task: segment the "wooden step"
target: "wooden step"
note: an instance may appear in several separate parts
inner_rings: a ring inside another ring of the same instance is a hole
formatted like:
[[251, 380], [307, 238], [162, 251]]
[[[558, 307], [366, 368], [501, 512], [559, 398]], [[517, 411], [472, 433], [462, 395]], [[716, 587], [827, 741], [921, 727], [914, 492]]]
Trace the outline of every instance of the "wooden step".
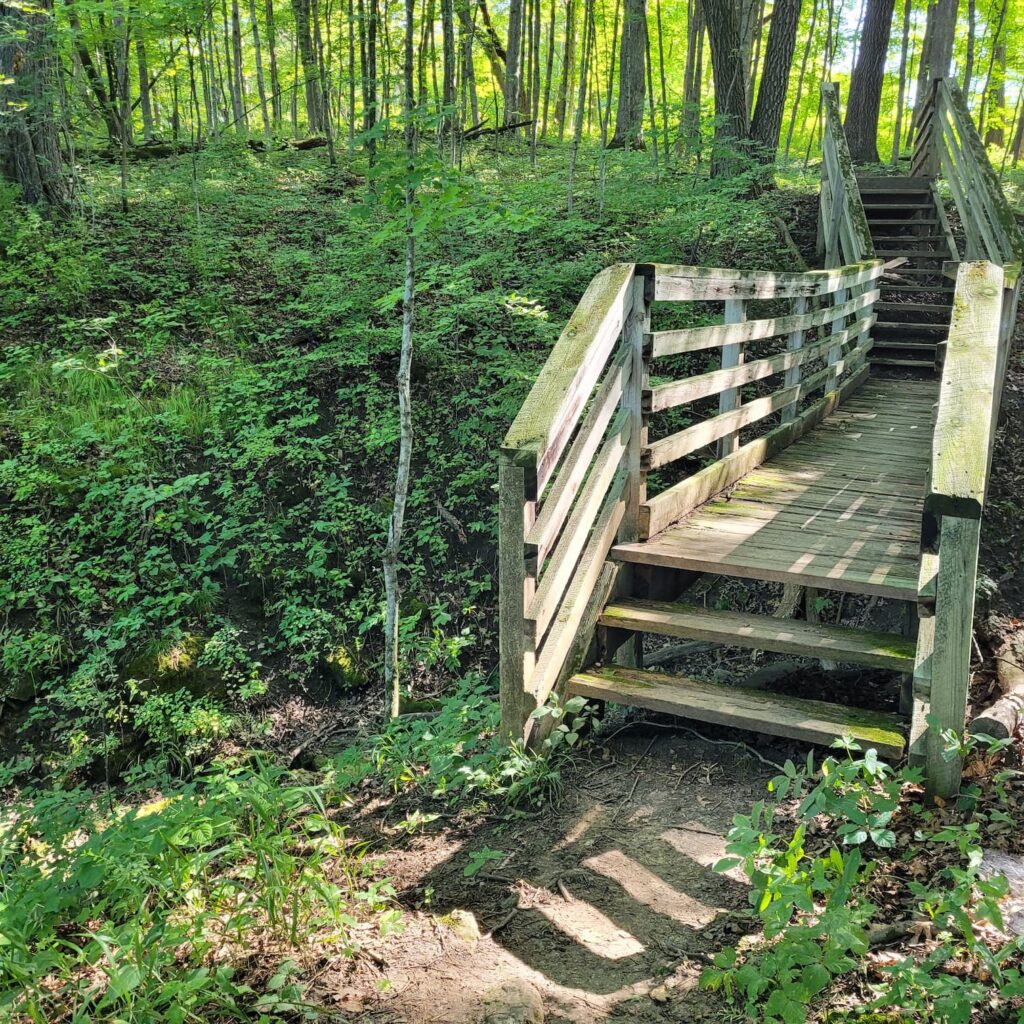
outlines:
[[897, 312], [914, 313], [920, 313], [949, 314], [953, 306], [940, 304], [911, 302], [904, 303], [879, 301], [874, 304], [875, 313], [893, 313]]
[[875, 236], [873, 240], [876, 243], [893, 243], [924, 242], [947, 242], [946, 235], [929, 235], [903, 234], [901, 235], [895, 235]]
[[873, 351], [879, 352], [896, 350], [903, 351], [920, 351], [933, 354], [938, 346], [936, 341], [894, 339], [890, 338], [884, 339], [874, 339]]
[[[881, 258], [887, 262], [896, 258], [939, 260], [943, 262], [950, 260], [950, 255], [948, 251], [937, 251], [933, 249], [912, 248], [890, 249], [876, 248], [876, 257]], [[899, 268], [895, 268], [898, 272]]]
[[712, 641], [725, 645], [819, 658], [826, 656], [836, 661], [904, 672], [913, 672], [916, 643], [897, 635], [726, 611], [710, 610], [692, 605], [634, 599], [615, 602], [606, 608], [598, 621], [605, 626], [675, 637]]
[[937, 218], [911, 218], [889, 219], [876, 218], [868, 216], [869, 226], [871, 229], [883, 227], [898, 226], [938, 226], [940, 222]]
[[923, 176], [864, 176], [857, 179], [859, 189], [862, 194], [873, 192], [889, 193], [899, 191], [924, 192], [930, 192], [931, 184], [931, 179]]
[[881, 756], [897, 759], [903, 755], [905, 739], [900, 719], [895, 715], [847, 707], [835, 704], [698, 681], [683, 676], [673, 676], [614, 666], [579, 672], [569, 679], [567, 690], [570, 695], [640, 707], [685, 718], [828, 746], [842, 735], [851, 735], [863, 748], [874, 748]]
[[915, 210], [930, 210], [934, 209], [934, 202], [928, 201], [907, 202], [901, 197], [897, 202], [881, 202], [874, 200], [870, 200], [863, 203], [865, 210], [873, 209], [888, 210], [895, 208], [908, 211]]
[[[883, 294], [891, 293], [904, 294], [912, 293], [919, 294], [926, 292], [952, 294], [956, 290], [952, 284], [939, 284], [923, 286], [911, 284], [896, 284], [883, 281], [880, 286]], [[893, 272], [898, 274], [898, 269]]]
[[888, 333], [892, 332], [908, 334], [937, 334], [946, 335], [949, 331], [949, 324], [911, 322], [907, 321], [877, 321], [872, 330], [872, 337], [879, 331]]
[[934, 361], [926, 359], [909, 359], [894, 357], [870, 355], [871, 365], [934, 370]]

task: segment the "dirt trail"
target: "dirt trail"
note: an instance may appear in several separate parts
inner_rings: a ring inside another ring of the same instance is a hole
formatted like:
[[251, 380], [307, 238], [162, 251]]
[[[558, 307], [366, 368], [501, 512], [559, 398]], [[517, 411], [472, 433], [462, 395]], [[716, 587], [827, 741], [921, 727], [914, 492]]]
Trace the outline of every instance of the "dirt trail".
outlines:
[[[386, 855], [385, 870], [395, 881], [405, 913], [406, 932], [374, 947], [372, 962], [362, 957], [354, 968], [325, 971], [320, 980], [324, 1001], [350, 1014], [353, 1020], [450, 1024], [486, 1020], [494, 987], [511, 983], [543, 1005], [546, 1021], [700, 1021], [710, 1014], [720, 1019], [721, 1003], [696, 988], [708, 955], [745, 933], [746, 884], [741, 873], [723, 877], [710, 869], [724, 852], [724, 837], [735, 813], [747, 813], [774, 772], [741, 748], [713, 746], [686, 734], [639, 723], [604, 745], [590, 744], [569, 778], [559, 807], [511, 824], [492, 821], [471, 829], [435, 828], [419, 833]], [[472, 878], [463, 874], [471, 853], [486, 847], [503, 853]], [[765, 748], [769, 756], [785, 757], [785, 750]]]

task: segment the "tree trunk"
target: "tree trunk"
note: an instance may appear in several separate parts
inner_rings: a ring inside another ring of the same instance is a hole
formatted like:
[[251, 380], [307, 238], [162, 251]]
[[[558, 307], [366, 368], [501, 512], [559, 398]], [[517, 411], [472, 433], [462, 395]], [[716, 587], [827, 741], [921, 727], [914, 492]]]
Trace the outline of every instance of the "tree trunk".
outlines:
[[912, 7], [913, 0], [905, 0], [901, 46], [896, 116], [895, 120], [892, 157], [892, 166], [896, 169], [900, 156], [902, 129], [906, 100], [906, 86], [908, 74], [908, 55], [911, 21], [913, 12]]
[[1001, 39], [993, 48], [994, 74], [990, 76], [991, 83], [988, 92], [989, 99], [986, 105], [987, 117], [987, 130], [984, 137], [986, 146], [993, 146], [1001, 148], [1005, 146], [1004, 111], [1006, 104], [1005, 79], [1006, 65], [1006, 44]]
[[136, 53], [140, 95], [140, 102], [143, 124], [143, 136], [147, 141], [151, 141], [153, 137], [154, 125], [153, 111], [150, 92], [149, 75], [144, 42], [140, 35], [136, 40]]
[[684, 74], [683, 98], [680, 119], [680, 134], [676, 144], [676, 155], [699, 153], [700, 141], [700, 105], [701, 101], [703, 36], [705, 31], [702, 0], [690, 0], [688, 8], [687, 43], [687, 52]]
[[10, 80], [0, 91], [0, 175], [19, 186], [25, 202], [45, 204], [62, 212], [69, 209], [74, 199], [74, 182], [60, 147], [58, 125], [54, 111], [54, 98], [58, 90], [55, 22], [52, 6], [47, 0], [34, 6], [0, 3], [0, 80]]
[[702, 0], [707, 23], [715, 88], [715, 108], [716, 112], [715, 145], [712, 161], [712, 174], [716, 177], [730, 176], [738, 171], [742, 163], [742, 149], [748, 133], [747, 114], [747, 67], [740, 32], [737, 8], [732, 0]]
[[584, 0], [583, 25], [579, 74], [579, 86], [572, 146], [570, 157], [568, 180], [568, 199], [567, 212], [571, 216], [573, 212], [574, 200], [574, 187], [575, 169], [582, 137], [586, 103], [589, 72], [589, 62], [592, 34], [590, 28], [592, 21], [590, 14], [593, 0]]
[[976, 0], [968, 0], [968, 30], [964, 71], [962, 90], [966, 101], [970, 103], [971, 89], [974, 69], [976, 49], [977, 19]]
[[645, 72], [647, 39], [646, 0], [625, 0], [619, 63], [619, 88], [615, 130], [609, 148], [644, 149], [643, 123], [645, 88]]
[[546, 137], [547, 132], [553, 74], [555, 43], [556, 17], [556, 0], [551, 0], [549, 27], [547, 46], [543, 108], [542, 115], [541, 138]]
[[865, 22], [862, 43], [852, 78], [844, 127], [852, 160], [862, 163], [879, 163], [877, 143], [878, 125], [885, 64], [894, 8], [894, 0], [866, 0]]
[[[788, 160], [802, 96], [805, 77], [811, 49], [814, 38], [819, 6], [819, 0], [813, 0], [811, 16], [806, 44], [804, 49], [797, 81], [796, 94], [788, 128], [784, 152], [784, 158]], [[912, 0], [907, 0], [908, 4]]]
[[518, 120], [520, 95], [522, 87], [521, 53], [524, 22], [524, 0], [510, 0], [508, 46], [506, 60], [506, 77], [504, 93], [504, 124], [511, 124]]
[[265, 136], [269, 138], [272, 132], [262, 57], [261, 44], [257, 20], [255, 0], [249, 0], [249, 8], [252, 25], [254, 56], [261, 115], [263, 123]]
[[558, 124], [559, 140], [563, 138], [569, 99], [572, 87], [572, 79], [575, 63], [575, 0], [566, 0], [565, 43], [564, 41], [562, 68], [559, 85], [559, 90], [555, 108], [555, 118]]
[[751, 138], [758, 148], [756, 155], [765, 163], [773, 163], [777, 153], [788, 86], [790, 69], [794, 52], [801, 5], [800, 0], [775, 0], [765, 53], [764, 68], [758, 92], [757, 103], [751, 125]]
[[273, 0], [266, 0], [266, 21], [270, 76], [271, 102], [273, 125], [276, 130], [280, 131], [283, 119], [281, 89], [279, 78], [276, 43], [276, 30], [273, 6]]
[[310, 0], [292, 0], [292, 4], [295, 20], [297, 46], [302, 65], [308, 130], [312, 135], [324, 131], [324, 100], [320, 80], [318, 64], [314, 49], [310, 17]]
[[918, 72], [917, 95], [919, 103], [928, 93], [932, 79], [948, 76], [952, 58], [954, 38], [958, 12], [959, 0], [937, 0], [928, 7], [928, 16]]
[[393, 504], [383, 562], [386, 597], [385, 657], [384, 662], [385, 701], [392, 718], [400, 714], [399, 636], [400, 614], [399, 560], [404, 519], [410, 483], [413, 425], [411, 399], [415, 286], [415, 191], [414, 178], [416, 141], [413, 108], [414, 101], [413, 46], [414, 0], [405, 0], [404, 76], [403, 102], [406, 175], [404, 194], [405, 222], [405, 271], [402, 308], [402, 334], [397, 382], [400, 432], [398, 461]]
[[240, 14], [238, 0], [232, 0], [231, 18], [232, 32], [232, 49], [234, 57], [234, 87], [233, 96], [237, 99], [238, 110], [235, 116], [244, 131], [248, 129], [248, 123], [246, 108], [247, 103], [244, 80], [244, 61], [241, 37]]
[[457, 60], [455, 42], [453, 0], [441, 0], [442, 36], [442, 105], [444, 109], [442, 129], [446, 131], [451, 127], [454, 106], [456, 102], [455, 85]]

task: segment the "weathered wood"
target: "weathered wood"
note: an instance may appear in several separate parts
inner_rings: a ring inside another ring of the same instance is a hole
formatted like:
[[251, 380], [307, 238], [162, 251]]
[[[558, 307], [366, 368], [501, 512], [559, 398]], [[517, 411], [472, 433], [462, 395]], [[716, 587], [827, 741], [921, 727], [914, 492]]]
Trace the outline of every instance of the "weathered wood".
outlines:
[[526, 539], [526, 556], [537, 566], [543, 565], [551, 546], [561, 531], [569, 510], [590, 467], [594, 456], [616, 411], [621, 403], [632, 378], [634, 354], [630, 348], [623, 346], [611, 362], [608, 372], [596, 393], [590, 408], [564, 461], [560, 466], [549, 493], [543, 497], [540, 512]]
[[[645, 409], [650, 412], [658, 412], [706, 397], [789, 370], [823, 355], [837, 344], [834, 335], [812, 345], [801, 347], [804, 332], [797, 329], [789, 339], [792, 346], [794, 335], [800, 343], [782, 353], [744, 363], [732, 368], [712, 371], [654, 387], [645, 396]], [[873, 314], [856, 321], [844, 337], [849, 337], [869, 329], [874, 322]], [[798, 370], [793, 379], [788, 374], [784, 382], [788, 388], [800, 383], [800, 374]]]
[[806, 312], [806, 296], [797, 296], [797, 302], [803, 300], [804, 311], [781, 317], [753, 320], [669, 331], [654, 332], [647, 337], [653, 359], [667, 356], [705, 350], [730, 345], [767, 339], [793, 331], [809, 329], [820, 326], [840, 315], [854, 314], [871, 305], [879, 294], [876, 288], [840, 306], [827, 306], [820, 310]]
[[644, 337], [650, 326], [649, 304], [646, 300], [647, 278], [638, 275], [633, 281], [630, 313], [623, 334], [623, 345], [630, 352], [631, 364], [630, 382], [623, 399], [623, 407], [630, 419], [630, 434], [625, 458], [628, 476], [625, 497], [626, 507], [618, 539], [622, 541], [635, 541], [639, 535], [639, 508], [644, 496], [644, 476], [641, 466], [641, 452], [643, 428], [642, 393], [644, 370]]
[[[787, 354], [792, 357], [792, 361], [786, 365], [785, 370], [784, 386], [788, 388], [796, 387], [802, 379], [802, 363], [807, 356], [799, 357], [804, 350], [805, 329], [798, 326], [792, 329], [787, 338]], [[782, 424], [792, 422], [796, 417], [798, 409], [798, 402], [793, 402], [782, 409], [780, 420]], [[795, 300], [794, 311], [796, 317], [806, 316], [808, 301], [805, 297], [799, 297]], [[879, 294], [876, 289], [875, 295]]]
[[532, 666], [532, 650], [527, 650], [524, 628], [524, 611], [529, 596], [524, 561], [524, 547], [525, 527], [530, 508], [525, 495], [525, 470], [499, 455], [499, 656], [501, 727], [503, 736], [514, 739], [520, 736], [525, 723], [525, 688]]
[[1000, 268], [989, 263], [961, 263], [947, 347], [934, 435], [928, 494], [925, 500], [925, 512], [936, 518], [946, 514], [980, 519], [986, 488], [988, 459], [994, 436], [994, 416], [1003, 276]]
[[[733, 370], [742, 364], [744, 356], [743, 342], [733, 342], [722, 346], [721, 367], [723, 371]], [[725, 325], [740, 324], [746, 319], [745, 301], [733, 299], [725, 301]], [[719, 398], [719, 414], [730, 412], [739, 408], [741, 401], [740, 393], [737, 386], [731, 386], [722, 391]], [[738, 432], [734, 432], [719, 438], [718, 449], [718, 457], [722, 458], [736, 450], [739, 444]]]
[[719, 414], [649, 445], [644, 453], [644, 466], [649, 469], [655, 469], [691, 453], [733, 432], [756, 423], [787, 405], [800, 400], [810, 393], [834, 380], [838, 373], [857, 369], [867, 349], [856, 349], [844, 358], [803, 380], [797, 386], [782, 389], [772, 394], [755, 400], [730, 412]]
[[852, 375], [836, 391], [830, 392], [792, 421], [774, 429], [763, 437], [751, 441], [723, 460], [718, 461], [647, 501], [640, 509], [640, 539], [653, 537], [676, 520], [734, 483], [744, 475], [785, 448], [822, 420], [867, 379], [869, 368], [863, 367], [859, 372]]
[[733, 299], [760, 299], [810, 297], [828, 294], [840, 288], [866, 284], [876, 279], [881, 273], [882, 261], [872, 259], [846, 267], [800, 273], [761, 271], [749, 271], [655, 264], [655, 301], [703, 301]]
[[568, 681], [567, 692], [589, 698], [642, 707], [690, 719], [825, 745], [848, 733], [866, 748], [874, 748], [882, 757], [899, 758], [906, 744], [896, 716], [815, 701], [712, 683], [607, 665], [603, 669], [577, 673]]
[[575, 574], [537, 657], [531, 677], [526, 703], [529, 711], [545, 702], [559, 679], [587, 611], [589, 599], [596, 587], [605, 565], [605, 554], [610, 549], [624, 513], [622, 493], [626, 479], [625, 469], [621, 469], [609, 492], [604, 506], [580, 560]]
[[529, 497], [541, 493], [574, 429], [589, 396], [601, 374], [618, 339], [627, 315], [635, 268], [635, 264], [617, 264], [601, 272], [593, 279], [562, 332], [542, 371], [505, 438], [501, 449], [511, 460], [532, 470], [532, 479], [527, 480]]
[[944, 516], [941, 525], [934, 619], [921, 621], [934, 623], [933, 646], [929, 663], [921, 666], [920, 674], [926, 674], [930, 680], [930, 712], [932, 720], [925, 739], [927, 770], [927, 791], [934, 796], [948, 797], [956, 793], [959, 787], [962, 765], [960, 758], [946, 759], [942, 731], [953, 730], [959, 735], [964, 729], [969, 679], [975, 588], [980, 537], [980, 520]]
[[602, 625], [688, 639], [716, 641], [720, 644], [817, 658], [827, 653], [837, 661], [905, 672], [913, 667], [916, 644], [900, 635], [883, 633], [733, 612], [708, 609], [681, 603], [632, 599], [614, 602], [605, 609], [599, 620]]
[[538, 568], [540, 581], [526, 614], [527, 635], [538, 643], [546, 631], [561, 602], [564, 592], [572, 577], [591, 530], [606, 502], [606, 496], [612, 488], [613, 480], [629, 472], [623, 461], [628, 449], [632, 423], [629, 410], [621, 409], [613, 424], [613, 428], [595, 459], [584, 487], [547, 565]]

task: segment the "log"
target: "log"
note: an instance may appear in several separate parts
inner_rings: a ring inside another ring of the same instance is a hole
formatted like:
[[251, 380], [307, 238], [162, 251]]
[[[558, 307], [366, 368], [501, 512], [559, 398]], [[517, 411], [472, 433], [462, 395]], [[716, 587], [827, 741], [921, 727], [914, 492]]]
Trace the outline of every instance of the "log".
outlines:
[[973, 718], [968, 731], [973, 735], [987, 735], [1001, 741], [1014, 736], [1022, 722], [1024, 707], [1024, 669], [1008, 649], [1004, 648], [997, 657], [997, 677], [1001, 693], [1000, 698]]
[[480, 127], [474, 128], [466, 132], [463, 136], [463, 140], [466, 141], [487, 135], [494, 135], [501, 134], [532, 125], [535, 121], [531, 119], [494, 127]]

